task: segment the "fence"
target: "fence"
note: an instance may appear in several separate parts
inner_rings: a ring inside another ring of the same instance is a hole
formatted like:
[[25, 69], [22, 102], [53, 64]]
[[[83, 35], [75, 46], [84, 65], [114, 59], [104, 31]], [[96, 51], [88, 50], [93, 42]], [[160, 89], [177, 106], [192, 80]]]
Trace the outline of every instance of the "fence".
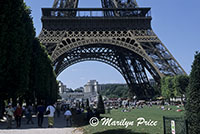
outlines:
[[165, 117], [164, 115], [163, 120], [164, 130], [164, 134], [188, 134], [188, 124], [187, 120], [186, 120], [182, 117]]

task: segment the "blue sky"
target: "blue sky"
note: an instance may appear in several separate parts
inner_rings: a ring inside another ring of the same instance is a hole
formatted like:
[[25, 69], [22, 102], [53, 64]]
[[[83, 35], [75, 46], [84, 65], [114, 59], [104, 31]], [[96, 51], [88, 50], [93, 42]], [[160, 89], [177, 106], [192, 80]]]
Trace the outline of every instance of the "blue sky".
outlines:
[[[200, 7], [199, 9], [200, 1], [198, 0], [190, 0], [192, 1], [184, 0], [137, 0], [140, 7], [151, 7], [152, 23], [152, 27], [154, 31], [160, 39], [169, 50], [176, 59], [188, 74], [190, 73], [192, 62], [194, 59], [194, 52], [200, 50], [200, 44], [198, 40], [200, 37]], [[63, 81], [68, 87], [75, 88], [82, 86], [88, 81], [92, 79], [95, 79], [99, 81], [99, 83], [125, 83], [124, 79], [119, 72], [110, 66], [106, 64], [98, 62], [93, 62], [85, 61], [87, 62], [78, 63], [69, 67], [58, 76], [58, 80]], [[41, 17], [41, 8], [51, 7], [53, 3], [53, 0], [25, 0], [26, 4], [30, 7], [32, 11], [32, 15], [37, 34], [38, 36], [42, 28]], [[101, 7], [101, 0], [79, 0], [79, 7]]]

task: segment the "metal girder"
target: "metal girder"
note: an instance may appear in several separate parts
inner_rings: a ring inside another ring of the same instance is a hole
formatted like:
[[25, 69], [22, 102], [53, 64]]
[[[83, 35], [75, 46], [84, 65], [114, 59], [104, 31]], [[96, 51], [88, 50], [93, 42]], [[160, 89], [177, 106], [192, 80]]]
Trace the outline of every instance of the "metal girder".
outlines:
[[[138, 6], [136, 0], [101, 0], [102, 4], [102, 7], [105, 8], [134, 8]], [[78, 6], [78, 0], [54, 0], [53, 7], [54, 8], [69, 9], [73, 8], [77, 8]], [[119, 12], [113, 11], [102, 11], [104, 12], [104, 16], [126, 16], [124, 15], [128, 16], [137, 14], [135, 12], [127, 11], [117, 11]], [[70, 12], [72, 11], [64, 12], [59, 11], [57, 12], [52, 13], [56, 16], [61, 16], [65, 15], [65, 16], [69, 15], [67, 16], [76, 16], [76, 13], [78, 12]]]
[[120, 68], [119, 67], [118, 63], [117, 63], [115, 54], [112, 49], [104, 47], [96, 46], [90, 46], [92, 47], [85, 46], [81, 46], [83, 47], [79, 47], [72, 49], [68, 52], [63, 55], [56, 61], [54, 62], [57, 62], [55, 69], [57, 75], [58, 75], [66, 68], [75, 63], [87, 60], [94, 60], [104, 62], [112, 66], [117, 69], [120, 73], [122, 73]]
[[55, 61], [54, 65], [56, 74], [58, 75], [64, 70], [68, 67], [76, 63], [84, 61], [98, 61], [103, 62], [110, 65], [119, 71], [122, 75], [126, 81], [131, 90], [134, 95], [138, 95], [138, 98], [152, 97], [154, 92], [153, 88], [149, 85], [149, 83], [144, 67], [141, 61], [140, 63], [141, 58], [135, 54], [134, 54], [129, 50], [120, 47], [109, 45], [101, 44], [98, 44], [94, 45], [90, 45], [78, 47], [72, 49], [61, 56]]
[[[77, 8], [78, 6], [78, 0], [54, 0], [53, 7], [54, 8], [65, 9], [69, 8], [67, 9], [72, 8]], [[51, 13], [55, 16], [76, 16], [76, 12], [65, 12], [55, 11]]]
[[[101, 0], [102, 4], [102, 7], [105, 8], [136, 8], [138, 6], [136, 0]], [[128, 16], [135, 15], [135, 12], [125, 11], [114, 12], [110, 11], [104, 11], [104, 15], [107, 16]]]
[[137, 0], [101, 0], [102, 2], [102, 7], [105, 8], [134, 8], [138, 6], [137, 2], [135, 1]]
[[[102, 7], [105, 8], [132, 8], [138, 6], [136, 0], [101, 0], [102, 4]], [[78, 6], [78, 4], [79, 0], [54, 0], [53, 7], [54, 8], [77, 8]]]
[[167, 49], [161, 42], [144, 42], [146, 43], [141, 43], [143, 47], [148, 54], [152, 59], [154, 63], [159, 69], [161, 73], [168, 76], [168, 75], [172, 76], [173, 75], [179, 75], [186, 74], [185, 72], [175, 59]]
[[78, 0], [54, 0], [53, 7], [54, 8], [77, 8], [78, 6]]
[[[186, 74], [184, 70], [164, 45], [153, 31], [151, 27], [151, 23], [150, 8], [138, 8], [135, 0], [101, 0], [103, 9], [97, 8], [77, 8], [78, 0], [55, 0], [54, 3], [53, 8], [46, 8], [42, 9], [43, 15], [42, 17], [43, 27], [39, 37], [40, 42], [43, 43], [46, 47], [53, 63], [56, 74], [58, 75], [65, 69], [70, 66], [79, 62], [91, 60], [103, 62], [110, 65], [118, 70], [122, 75], [126, 81], [132, 94], [138, 96], [138, 98], [149, 97], [154, 96], [154, 91], [149, 82], [146, 72], [147, 70], [158, 84], [163, 76], [170, 75]], [[100, 16], [93, 14], [98, 11], [104, 14]], [[89, 12], [89, 14], [82, 16], [77, 15], [85, 12]]]

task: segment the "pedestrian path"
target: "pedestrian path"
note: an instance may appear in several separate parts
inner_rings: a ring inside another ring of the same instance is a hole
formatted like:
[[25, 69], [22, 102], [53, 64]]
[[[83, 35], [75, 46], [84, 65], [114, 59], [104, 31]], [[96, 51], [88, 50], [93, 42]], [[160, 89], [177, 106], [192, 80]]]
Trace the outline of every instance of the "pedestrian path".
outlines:
[[55, 117], [55, 121], [54, 128], [48, 128], [48, 124], [47, 117], [44, 118], [43, 127], [41, 128], [38, 127], [37, 122], [37, 118], [35, 117], [33, 117], [34, 124], [26, 124], [26, 118], [22, 118], [21, 126], [20, 128], [16, 128], [16, 125], [14, 120], [13, 122], [12, 129], [5, 129], [7, 128], [7, 124], [4, 122], [0, 122], [0, 134], [83, 134], [83, 132], [80, 128], [72, 127], [66, 127], [66, 123], [63, 115], [59, 117]]
[[1, 130], [0, 128], [0, 134], [83, 134], [82, 131], [75, 128], [44, 128], [42, 129], [17, 129], [5, 130]]

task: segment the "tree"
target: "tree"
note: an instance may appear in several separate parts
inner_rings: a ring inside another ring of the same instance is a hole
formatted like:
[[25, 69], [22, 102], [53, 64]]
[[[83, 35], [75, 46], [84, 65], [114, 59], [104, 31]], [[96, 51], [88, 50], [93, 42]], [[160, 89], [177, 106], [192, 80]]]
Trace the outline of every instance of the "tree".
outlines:
[[35, 37], [35, 30], [33, 26], [33, 22], [30, 15], [31, 13], [29, 8], [25, 4], [22, 0], [16, 0], [12, 1], [8, 0], [9, 1], [2, 1], [0, 5], [4, 5], [0, 9], [0, 62], [0, 110], [0, 114], [4, 100], [10, 101], [10, 97], [15, 105], [19, 99], [20, 103], [24, 100], [30, 100], [33, 104], [36, 98], [43, 98], [55, 101], [57, 97], [58, 91], [58, 87], [55, 74], [51, 65], [51, 61], [45, 49], [39, 42]]
[[183, 105], [183, 96], [185, 95], [187, 87], [188, 87], [189, 81], [189, 76], [185, 75], [177, 75], [179, 76], [175, 76], [174, 79], [174, 92], [175, 96], [181, 96], [181, 101]]
[[43, 100], [44, 100], [47, 102], [55, 102], [58, 96], [58, 83], [56, 80], [56, 76], [51, 65], [51, 61], [46, 51], [45, 47], [41, 44], [37, 38], [34, 39], [33, 47], [33, 51], [31, 61], [30, 81], [30, 88], [27, 92], [27, 95], [25, 95], [29, 98], [26, 98], [27, 102], [30, 101], [30, 103], [34, 103], [35, 97], [39, 102]]
[[24, 0], [17, 0], [13, 1], [2, 1], [0, 5], [4, 5], [0, 8], [0, 59], [0, 94], [1, 98], [0, 101], [2, 105], [2, 101], [6, 100], [10, 101], [9, 100], [11, 97], [15, 105], [18, 97], [21, 101], [22, 96], [23, 98], [24, 93], [28, 88], [29, 82], [30, 60], [32, 42], [34, 38], [35, 34], [35, 32], [33, 26], [32, 18], [30, 16], [30, 11], [26, 6], [23, 1]]
[[97, 107], [97, 112], [98, 110], [99, 114], [105, 114], [105, 109], [103, 100], [101, 95], [99, 95]]
[[192, 66], [192, 70], [190, 74], [189, 87], [187, 91], [187, 95], [186, 112], [186, 117], [189, 123], [189, 129], [191, 134], [198, 134], [200, 131], [200, 104], [199, 106], [200, 102], [200, 54], [198, 51], [195, 56], [195, 58]]
[[86, 108], [87, 110], [90, 106], [89, 103], [89, 99], [87, 97], [86, 102]]
[[118, 84], [106, 84], [104, 85], [105, 89], [101, 90], [100, 93], [100, 94], [105, 96], [109, 98], [125, 98], [129, 97], [130, 93], [129, 95], [129, 89], [126, 85]]
[[161, 96], [161, 85], [160, 84], [156, 84], [152, 86], [155, 91], [155, 95], [154, 98], [156, 98], [160, 96]]
[[83, 92], [83, 89], [81, 87], [76, 89], [75, 88], [74, 92]]
[[161, 91], [163, 98], [164, 96], [166, 100], [167, 99], [170, 104], [170, 98], [173, 98], [174, 96], [173, 80], [173, 77], [171, 76], [165, 76], [167, 77], [163, 77], [161, 80]]

